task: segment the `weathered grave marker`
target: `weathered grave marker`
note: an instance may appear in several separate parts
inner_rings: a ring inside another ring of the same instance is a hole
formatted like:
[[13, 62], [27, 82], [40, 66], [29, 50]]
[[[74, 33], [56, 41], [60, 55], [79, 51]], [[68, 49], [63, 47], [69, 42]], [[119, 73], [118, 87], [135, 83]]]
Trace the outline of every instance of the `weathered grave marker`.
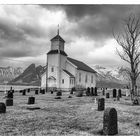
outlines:
[[7, 98], [6, 101], [6, 106], [13, 106], [13, 99], [11, 98]]
[[95, 87], [94, 91], [95, 89], [95, 96], [97, 96], [97, 87]]
[[106, 93], [106, 98], [110, 98], [110, 94], [108, 93]]
[[29, 97], [28, 100], [28, 104], [35, 104], [35, 97]]
[[62, 92], [60, 91], [59, 90], [56, 94], [56, 96], [62, 96]]
[[6, 105], [4, 103], [0, 102], [0, 113], [6, 113]]
[[26, 95], [26, 91], [25, 88], [22, 92], [22, 95]]
[[51, 94], [53, 94], [53, 91], [51, 91]]
[[114, 135], [118, 134], [118, 124], [117, 120], [118, 122], [117, 117], [117, 112], [115, 108], [107, 108], [104, 113], [103, 120], [103, 134], [106, 135]]
[[118, 91], [118, 95], [121, 99], [122, 96], [121, 89], [119, 89]]
[[29, 87], [27, 90], [28, 94], [29, 93], [31, 89]]
[[104, 110], [105, 103], [105, 99], [104, 98], [100, 98], [99, 100], [98, 98], [98, 111], [100, 111]]
[[35, 94], [38, 94], [38, 90], [35, 90]]
[[116, 98], [117, 94], [117, 90], [115, 89], [113, 89], [113, 98]]

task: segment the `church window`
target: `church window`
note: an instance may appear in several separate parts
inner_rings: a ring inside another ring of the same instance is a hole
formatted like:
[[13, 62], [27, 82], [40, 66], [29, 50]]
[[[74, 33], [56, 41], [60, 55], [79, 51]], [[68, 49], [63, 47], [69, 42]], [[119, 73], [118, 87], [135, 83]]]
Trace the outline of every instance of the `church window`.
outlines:
[[62, 83], [64, 84], [64, 79], [62, 79]]
[[93, 83], [93, 74], [91, 77], [91, 83]]
[[79, 73], [79, 82], [81, 82], [81, 73]]
[[88, 81], [87, 76], [87, 75], [86, 73], [85, 81], [87, 84], [87, 79]]
[[54, 72], [54, 67], [51, 67], [51, 72]]

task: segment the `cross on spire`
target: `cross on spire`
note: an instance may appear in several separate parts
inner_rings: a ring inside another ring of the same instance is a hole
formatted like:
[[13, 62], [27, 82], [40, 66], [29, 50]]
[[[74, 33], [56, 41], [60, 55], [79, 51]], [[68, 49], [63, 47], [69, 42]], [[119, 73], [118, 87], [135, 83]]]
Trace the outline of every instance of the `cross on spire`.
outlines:
[[59, 36], [59, 23], [58, 25], [57, 33]]

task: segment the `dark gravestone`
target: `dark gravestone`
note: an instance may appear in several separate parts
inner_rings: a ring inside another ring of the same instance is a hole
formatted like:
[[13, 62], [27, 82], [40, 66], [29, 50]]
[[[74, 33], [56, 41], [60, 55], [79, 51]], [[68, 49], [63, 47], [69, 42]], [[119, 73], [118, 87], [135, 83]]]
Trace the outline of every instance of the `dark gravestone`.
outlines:
[[118, 91], [118, 95], [121, 99], [122, 96], [121, 89], [119, 89]]
[[117, 97], [117, 101], [121, 100], [120, 99], [119, 94]]
[[25, 88], [22, 92], [22, 95], [26, 95], [26, 91]]
[[97, 96], [97, 87], [95, 87], [94, 91], [95, 89], [95, 96]]
[[60, 91], [59, 90], [56, 94], [56, 96], [62, 96], [62, 92]]
[[106, 93], [106, 98], [110, 98], [110, 94], [108, 93]]
[[27, 90], [28, 94], [30, 92], [30, 88], [28, 88]]
[[38, 90], [35, 90], [35, 94], [38, 94]]
[[104, 97], [105, 94], [105, 89], [103, 87], [102, 93]]
[[135, 98], [132, 103], [134, 104], [132, 105], [139, 105], [139, 102], [137, 98]]
[[118, 134], [118, 129], [117, 116], [117, 112], [115, 108], [107, 108], [104, 113], [103, 120], [103, 134], [106, 135], [114, 135]]
[[45, 94], [45, 89], [42, 89], [42, 94]]
[[28, 100], [28, 104], [35, 104], [35, 97], [29, 97]]
[[91, 96], [94, 96], [94, 89], [95, 88], [91, 87]]
[[59, 96], [57, 97], [54, 98], [56, 99], [61, 99], [61, 97]]
[[73, 90], [74, 92], [73, 87], [70, 92], [70, 94], [73, 94]]
[[53, 91], [51, 91], [51, 94], [53, 94]]
[[105, 99], [104, 98], [100, 98], [99, 100], [98, 98], [98, 111], [103, 111], [104, 109], [105, 103]]
[[6, 113], [6, 105], [4, 103], [0, 102], [0, 113]]
[[13, 98], [13, 92], [14, 94], [13, 90], [9, 90], [7, 94], [7, 98]]
[[76, 97], [82, 97], [83, 95], [83, 91], [77, 91], [76, 93]]
[[117, 96], [117, 90], [115, 89], [113, 89], [113, 98], [116, 98]]
[[6, 106], [13, 106], [13, 99], [11, 98], [7, 98], [6, 101]]
[[24, 91], [22, 90], [18, 91], [21, 93]]

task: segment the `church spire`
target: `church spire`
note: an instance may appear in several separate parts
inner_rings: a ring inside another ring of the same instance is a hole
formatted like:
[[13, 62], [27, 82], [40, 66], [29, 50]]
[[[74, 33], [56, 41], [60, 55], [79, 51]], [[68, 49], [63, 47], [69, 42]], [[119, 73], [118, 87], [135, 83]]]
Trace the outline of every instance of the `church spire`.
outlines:
[[58, 23], [57, 35], [59, 35], [59, 25]]

